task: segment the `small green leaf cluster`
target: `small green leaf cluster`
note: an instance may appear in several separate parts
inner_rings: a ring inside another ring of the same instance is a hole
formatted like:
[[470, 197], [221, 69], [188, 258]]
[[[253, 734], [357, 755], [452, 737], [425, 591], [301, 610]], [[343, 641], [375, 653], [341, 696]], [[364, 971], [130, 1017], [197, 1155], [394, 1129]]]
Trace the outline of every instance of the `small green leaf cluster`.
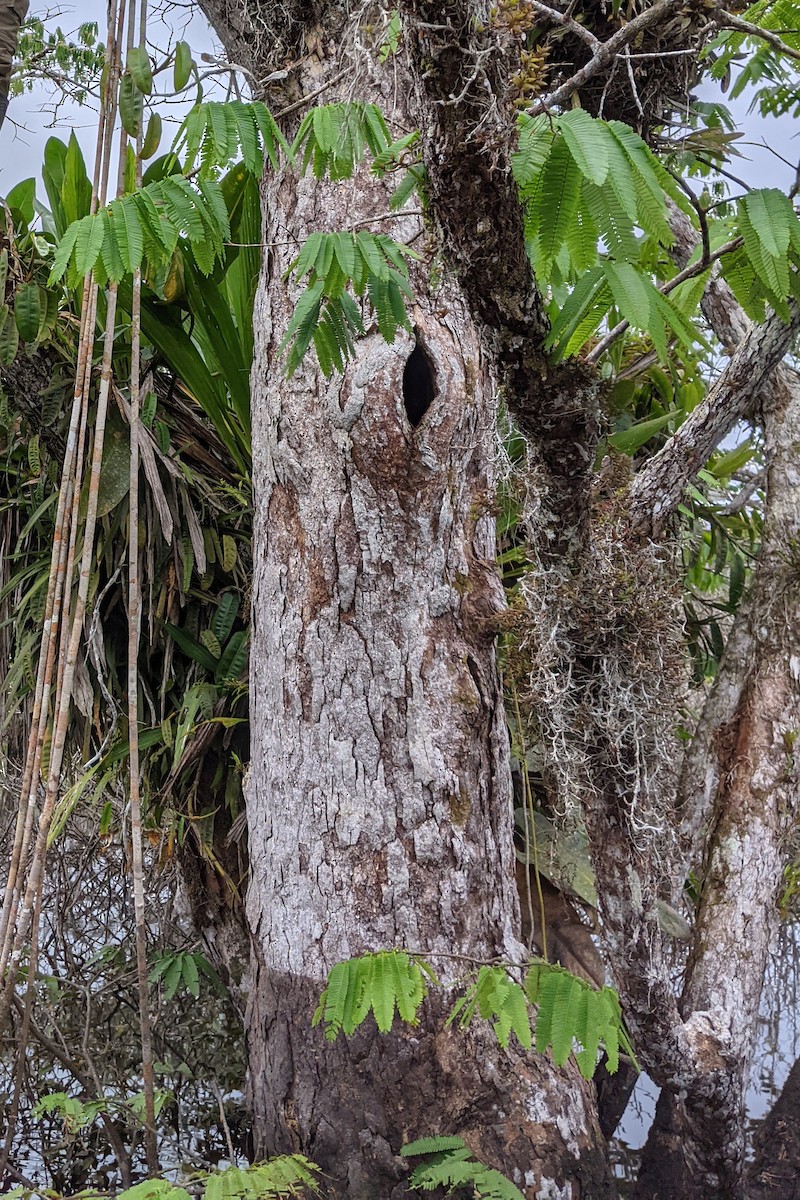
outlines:
[[292, 153], [298, 155], [302, 152], [302, 172], [311, 164], [316, 179], [326, 176], [335, 181], [350, 178], [368, 148], [375, 159], [389, 147], [391, 139], [383, 114], [374, 104], [355, 101], [317, 106], [302, 120], [292, 146]]
[[106, 1100], [81, 1101], [63, 1092], [46, 1094], [38, 1099], [32, 1109], [32, 1117], [38, 1118], [46, 1114], [54, 1114], [62, 1119], [65, 1134], [69, 1134], [91, 1125], [99, 1114], [106, 1108]]
[[652, 281], [653, 268], [673, 241], [667, 214], [667, 197], [684, 206], [680, 190], [642, 139], [624, 123], [593, 118], [583, 109], [574, 109], [556, 118], [520, 116], [518, 149], [513, 159], [514, 174], [525, 206], [528, 249], [539, 285], [552, 289], [551, 332], [546, 346], [557, 360], [578, 353], [611, 310], [650, 336], [662, 362], [667, 360], [667, 339], [674, 337], [689, 348], [698, 341], [698, 334], [679, 302], [662, 294]]
[[197, 169], [199, 176], [203, 178], [214, 175], [230, 166], [241, 158], [247, 171], [259, 179], [264, 174], [265, 156], [273, 168], [277, 171], [282, 153], [291, 162], [292, 152], [269, 109], [261, 102], [230, 101], [225, 103], [215, 102], [198, 103], [188, 113], [173, 146], [173, 154], [184, 156], [184, 170], [187, 175]]
[[523, 1195], [515, 1185], [505, 1176], [476, 1159], [462, 1140], [457, 1137], [434, 1137], [420, 1139], [404, 1146], [400, 1152], [403, 1157], [425, 1156], [427, 1160], [414, 1168], [410, 1178], [410, 1187], [420, 1191], [432, 1191], [440, 1187], [445, 1188], [448, 1196], [463, 1188], [471, 1188], [473, 1196], [488, 1200], [524, 1200]]
[[219, 978], [202, 953], [184, 952], [170, 952], [157, 956], [148, 976], [150, 984], [162, 981], [165, 1000], [170, 1000], [181, 987], [197, 1000], [200, 994], [200, 978], [202, 974], [215, 985], [219, 987]]
[[[31, 178], [20, 182], [6, 194], [4, 202], [13, 223], [13, 234], [0, 252], [0, 365], [9, 366], [15, 359], [23, 343], [29, 350], [51, 340], [56, 332], [60, 307], [63, 299], [61, 288], [49, 288], [48, 277], [52, 253], [52, 245], [48, 233], [40, 232], [36, 227], [39, 212], [35, 192], [35, 180]], [[55, 414], [49, 411], [43, 424], [51, 422]], [[38, 465], [31, 463], [32, 475], [39, 475]], [[0, 424], [8, 427], [3, 411], [0, 415]]]
[[[705, 55], [711, 62], [711, 76], [728, 84], [734, 67], [738, 70], [729, 90], [731, 100], [737, 99], [749, 86], [757, 89], [751, 107], [758, 106], [763, 116], [780, 115], [793, 109], [796, 115], [800, 106], [797, 87], [796, 63], [778, 47], [743, 32], [725, 30], [705, 47]], [[758, 0], [741, 15], [750, 23], [777, 35], [790, 50], [800, 51], [800, 5], [794, 0]]]
[[372, 1011], [379, 1030], [385, 1034], [391, 1029], [396, 1010], [404, 1021], [413, 1025], [418, 1021], [418, 1010], [427, 992], [429, 982], [438, 982], [432, 970], [424, 960], [401, 951], [373, 953], [339, 963], [332, 969], [312, 1021], [314, 1026], [324, 1021], [326, 1040], [333, 1041], [341, 1031], [349, 1036], [361, 1025]]
[[386, 236], [363, 231], [356, 233], [312, 233], [289, 271], [298, 279], [309, 278], [308, 286], [298, 300], [281, 347], [282, 352], [288, 349], [287, 373], [290, 377], [302, 361], [309, 346], [313, 341], [321, 369], [327, 377], [335, 370], [341, 371], [354, 353], [354, 338], [364, 332], [360, 309], [346, 288], [351, 287], [356, 296], [368, 294], [380, 333], [390, 343], [394, 341], [399, 328], [411, 329], [405, 302], [412, 294], [409, 285], [407, 259], [417, 257], [410, 249]]
[[[490, 1022], [501, 1046], [508, 1047], [512, 1031], [523, 1048], [552, 1053], [555, 1064], [563, 1067], [572, 1052], [581, 1072], [587, 1080], [593, 1077], [601, 1044], [605, 1047], [609, 1074], [618, 1070], [620, 1048], [636, 1063], [632, 1047], [625, 1029], [616, 992], [607, 986], [599, 991], [562, 967], [534, 959], [527, 972], [523, 986], [511, 978], [505, 967], [483, 965], [464, 995], [457, 999], [445, 1024], [466, 1028], [476, 1015]], [[330, 974], [313, 1019], [314, 1026], [323, 1021], [327, 1040], [334, 1040], [341, 1031], [349, 1036], [373, 1013], [380, 1032], [390, 1031], [397, 1010], [402, 1020], [414, 1025], [429, 985], [439, 983], [426, 961], [399, 950], [369, 954], [337, 964]], [[534, 1034], [531, 1027], [531, 1005], [537, 1008]]]
[[[196, 637], [184, 630], [167, 622], [163, 623], [165, 630], [185, 654], [205, 668], [213, 676], [216, 683], [220, 684], [239, 679], [247, 663], [248, 630], [233, 631], [238, 614], [238, 599], [235, 591], [222, 593], [209, 626]], [[229, 554], [229, 562], [231, 570], [235, 561], [236, 549], [233, 539], [225, 535], [223, 554]], [[191, 574], [193, 559], [189, 557], [191, 550], [191, 541], [187, 538], [184, 561], [184, 567], [188, 563], [187, 574]]]
[[477, 1012], [484, 1020], [489, 1020], [500, 1045], [505, 1048], [509, 1045], [511, 1031], [515, 1034], [521, 1045], [526, 1049], [531, 1049], [532, 1040], [527, 998], [520, 984], [512, 980], [504, 968], [492, 966], [481, 966], [475, 984], [455, 1004], [445, 1023], [449, 1026], [457, 1021], [461, 1028], [467, 1028]]
[[105, 52], [103, 43], [98, 40], [98, 26], [96, 22], [82, 22], [74, 34], [65, 35], [61, 28], [46, 29], [41, 17], [30, 17], [21, 25], [17, 42], [17, 55], [19, 66], [12, 76], [10, 89], [13, 97], [32, 89], [40, 78], [46, 79], [54, 73], [62, 73], [70, 79], [70, 97], [80, 104], [85, 102], [91, 89], [100, 79], [104, 62]]

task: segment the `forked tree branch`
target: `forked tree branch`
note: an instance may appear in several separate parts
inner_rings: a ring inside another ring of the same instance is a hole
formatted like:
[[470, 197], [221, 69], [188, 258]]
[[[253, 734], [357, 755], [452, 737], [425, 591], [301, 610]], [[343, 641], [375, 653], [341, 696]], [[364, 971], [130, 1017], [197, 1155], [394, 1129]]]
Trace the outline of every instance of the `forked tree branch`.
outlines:
[[664, 21], [677, 11], [685, 6], [684, 0], [661, 0], [623, 26], [607, 40], [601, 44], [592, 57], [582, 68], [550, 94], [537, 102], [528, 110], [531, 116], [565, 104], [583, 85], [613, 63], [617, 55], [633, 42], [644, 31]]
[[663, 448], [636, 477], [631, 488], [631, 521], [646, 536], [658, 537], [680, 502], [688, 485], [725, 436], [749, 411], [768, 378], [783, 359], [800, 327], [800, 306], [792, 301], [788, 323], [773, 313], [763, 324], [751, 327], [728, 364], [711, 387], [701, 404], [693, 411]]

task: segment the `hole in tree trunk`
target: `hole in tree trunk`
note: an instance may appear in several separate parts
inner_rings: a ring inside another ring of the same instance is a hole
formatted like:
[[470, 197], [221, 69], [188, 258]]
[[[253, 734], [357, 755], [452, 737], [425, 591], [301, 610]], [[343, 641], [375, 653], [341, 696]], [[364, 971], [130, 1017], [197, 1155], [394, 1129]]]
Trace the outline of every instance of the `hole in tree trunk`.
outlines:
[[432, 364], [421, 345], [417, 342], [406, 363], [403, 376], [403, 391], [404, 405], [411, 427], [417, 427], [434, 400], [434, 373]]

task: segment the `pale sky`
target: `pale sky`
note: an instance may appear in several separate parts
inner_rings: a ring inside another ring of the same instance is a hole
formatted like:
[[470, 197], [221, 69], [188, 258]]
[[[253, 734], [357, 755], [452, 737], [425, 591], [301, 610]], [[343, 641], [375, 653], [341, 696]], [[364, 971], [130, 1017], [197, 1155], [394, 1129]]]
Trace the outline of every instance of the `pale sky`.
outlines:
[[[4, 195], [14, 184], [27, 177], [38, 176], [46, 141], [53, 134], [66, 141], [73, 128], [81, 144], [90, 176], [95, 147], [97, 109], [92, 103], [82, 106], [69, 102], [62, 103], [54, 115], [58, 94], [51, 86], [40, 85], [32, 91], [12, 99], [0, 136], [0, 195]], [[153, 0], [148, 18], [148, 40], [162, 52], [179, 39], [188, 41], [200, 66], [199, 55], [204, 52], [220, 52], [207, 21], [197, 4], [167, 0]], [[45, 18], [48, 11], [60, 14], [46, 22], [51, 28], [60, 27], [67, 36], [84, 22], [97, 21], [101, 41], [105, 41], [107, 13], [106, 0], [66, 0], [57, 7], [32, 0], [30, 14]], [[168, 150], [178, 121], [194, 99], [193, 93], [187, 90], [188, 103], [157, 104], [164, 126], [160, 154]], [[172, 73], [168, 71], [155, 81], [155, 91], [171, 87]], [[211, 98], [213, 84], [204, 84], [206, 98]]]

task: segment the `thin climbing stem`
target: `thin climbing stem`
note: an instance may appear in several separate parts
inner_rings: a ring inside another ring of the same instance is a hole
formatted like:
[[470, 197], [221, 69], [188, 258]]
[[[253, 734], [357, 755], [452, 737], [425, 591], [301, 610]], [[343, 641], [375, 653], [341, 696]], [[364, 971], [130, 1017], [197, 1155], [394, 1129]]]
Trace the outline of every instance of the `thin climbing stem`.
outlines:
[[[131, 315], [130, 448], [128, 576], [128, 657], [127, 688], [129, 743], [129, 789], [136, 956], [145, 1115], [145, 1151], [149, 1174], [156, 1175], [160, 1169], [155, 1130], [155, 1090], [147, 963], [147, 930], [146, 926], [140, 776], [138, 701], [138, 661], [141, 615], [141, 593], [139, 575], [139, 485], [141, 293], [142, 272], [138, 268], [133, 275]], [[139, 47], [146, 48], [147, 1], [141, 0], [139, 19]], [[136, 142], [135, 186], [140, 187], [142, 178], [142, 137], [140, 129]], [[127, 48], [132, 49], [136, 0], [131, 0]]]

